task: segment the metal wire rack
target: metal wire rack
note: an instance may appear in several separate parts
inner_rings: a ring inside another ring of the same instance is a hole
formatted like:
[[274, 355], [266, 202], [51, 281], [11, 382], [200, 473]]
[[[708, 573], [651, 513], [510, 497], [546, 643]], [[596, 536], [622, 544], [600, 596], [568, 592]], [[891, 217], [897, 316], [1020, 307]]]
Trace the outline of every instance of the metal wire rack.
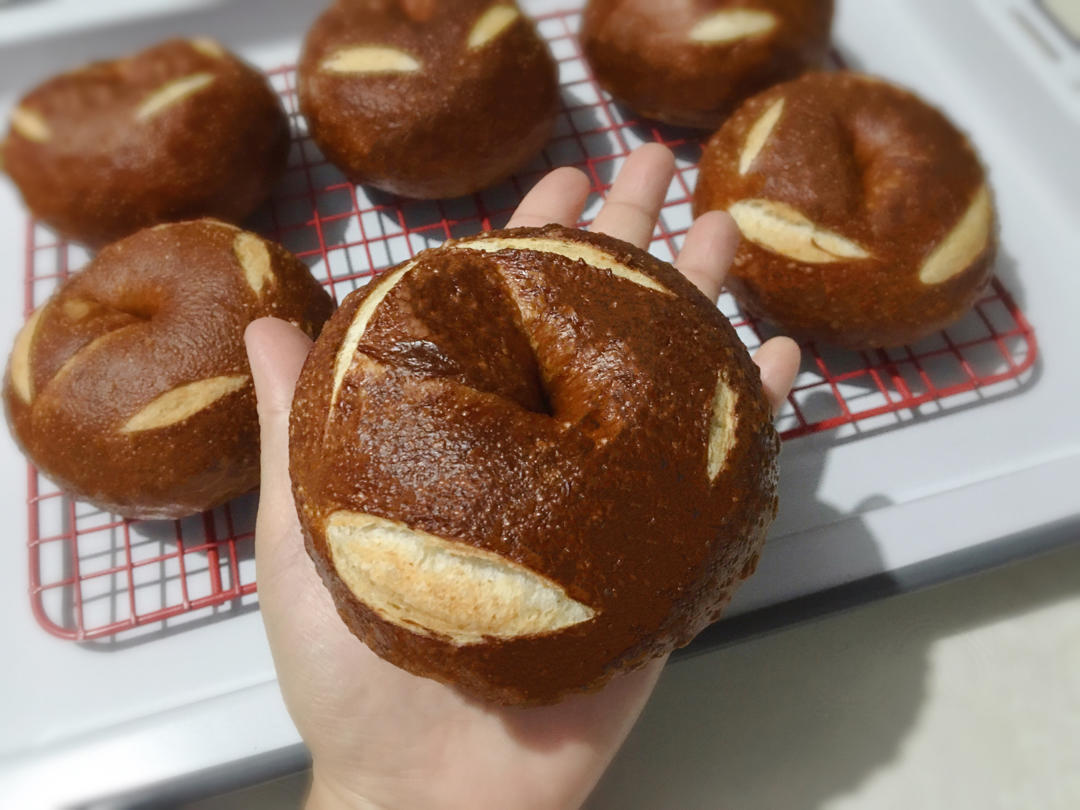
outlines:
[[[292, 120], [293, 140], [288, 171], [273, 198], [250, 225], [283, 243], [307, 263], [338, 300], [384, 269], [444, 240], [502, 226], [527, 190], [554, 166], [575, 165], [587, 172], [594, 192], [581, 225], [591, 221], [622, 162], [636, 145], [653, 140], [670, 146], [677, 156], [677, 170], [650, 250], [661, 259], [674, 260], [691, 222], [690, 208], [701, 145], [701, 136], [639, 120], [601, 93], [580, 52], [576, 37], [580, 11], [543, 16], [537, 23], [559, 63], [563, 105], [554, 138], [535, 162], [505, 184], [465, 198], [437, 202], [406, 200], [353, 186], [318, 152], [298, 111], [294, 68], [285, 66], [268, 73]], [[44, 630], [66, 639], [128, 641], [157, 633], [161, 628], [249, 608], [255, 601], [253, 546], [255, 496], [247, 496], [203, 515], [167, 522], [128, 521], [66, 497], [31, 466], [28, 475], [30, 597], [34, 614]], [[804, 364], [792, 395], [777, 419], [785, 440], [832, 429], [841, 438], [888, 427], [1018, 390], [1029, 378], [1037, 353], [1033, 331], [1003, 285], [997, 280], [964, 321], [921, 343], [898, 350], [851, 352], [804, 344]], [[87, 256], [79, 247], [60, 241], [44, 226], [31, 222], [27, 234], [25, 308], [28, 315]], [[750, 350], [771, 336], [766, 326], [744, 316], [727, 294], [719, 303]]]

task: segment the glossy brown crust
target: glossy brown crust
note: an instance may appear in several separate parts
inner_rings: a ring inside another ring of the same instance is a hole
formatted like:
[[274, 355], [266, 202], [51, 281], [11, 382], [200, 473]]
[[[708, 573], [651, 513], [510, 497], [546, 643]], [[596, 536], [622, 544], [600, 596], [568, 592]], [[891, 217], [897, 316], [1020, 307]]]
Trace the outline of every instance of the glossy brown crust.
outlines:
[[[96, 63], [56, 77], [33, 89], [18, 105], [40, 117], [52, 134], [44, 143], [26, 138], [13, 126], [3, 149], [3, 163], [33, 214], [56, 228], [62, 235], [97, 247], [157, 223], [208, 216], [239, 223], [261, 204], [284, 169], [289, 145], [288, 121], [278, 99], [264, 77], [230, 53], [201, 50], [189, 40], [170, 40], [125, 59]], [[143, 121], [136, 116], [141, 104], [171, 81], [204, 74], [214, 77], [210, 83]]]
[[[350, 323], [372, 286], [349, 295], [318, 341], [298, 382], [291, 418], [291, 473], [308, 548], [347, 625], [379, 655], [414, 673], [450, 683], [484, 699], [512, 704], [550, 703], [571, 692], [597, 689], [614, 675], [685, 644], [720, 614], [738, 583], [752, 572], [775, 510], [778, 440], [756, 368], [724, 316], [672, 267], [621, 241], [550, 225], [493, 234], [546, 237], [595, 245], [673, 291], [667, 296], [581, 262], [531, 251], [509, 250], [494, 254], [446, 248], [426, 252], [379, 306], [358, 349], [370, 362], [353, 363], [332, 413], [328, 414], [336, 357]], [[356, 598], [333, 569], [323, 528], [327, 516], [340, 509], [373, 514], [498, 554], [559, 583], [570, 597], [597, 610], [594, 619], [554, 633], [461, 646], [390, 623]], [[712, 401], [720, 373], [738, 397], [737, 440], [714, 484], [707, 476], [707, 450]]]
[[[469, 33], [483, 12], [497, 5], [515, 5], [501, 0], [443, 0], [437, 3], [397, 0], [341, 0], [319, 17], [307, 36], [299, 66], [299, 100], [312, 137], [326, 156], [354, 182], [369, 184], [386, 191], [417, 198], [448, 198], [473, 192], [500, 182], [540, 153], [552, 132], [559, 102], [556, 65], [532, 24], [523, 14], [486, 45], [471, 51], [468, 46]], [[404, 73], [335, 74], [322, 69], [323, 61], [339, 50], [356, 45], [381, 45], [405, 51], [421, 63], [419, 71]]]
[[[32, 396], [28, 404], [14, 391], [11, 362], [5, 376], [4, 399], [10, 427], [21, 448], [45, 475], [78, 498], [126, 516], [145, 518], [177, 517], [205, 510], [254, 488], [258, 482], [258, 420], [243, 339], [244, 327], [257, 317], [272, 316], [295, 322], [314, 338], [332, 310], [332, 300], [300, 261], [276, 244], [265, 242], [273, 275], [258, 295], [247, 282], [233, 247], [240, 230], [209, 219], [148, 229], [107, 247], [85, 269], [71, 277], [43, 306], [28, 351]], [[242, 387], [188, 418], [166, 427], [130, 433], [120, 431], [130, 418], [161, 395], [191, 382], [232, 375], [248, 377]]]
[[[581, 35], [584, 52], [600, 84], [614, 97], [645, 116], [676, 125], [715, 130], [742, 100], [772, 85], [794, 78], [807, 70], [822, 67], [828, 53], [833, 12], [833, 0], [679, 0], [661, 3], [654, 0], [590, 0], [585, 10]], [[779, 24], [769, 32], [726, 43], [701, 43], [689, 39], [694, 26], [711, 13], [727, 9], [763, 10], [775, 14]]]
[[[941, 284], [924, 284], [919, 278], [919, 268], [965, 213], [986, 177], [971, 143], [942, 113], [905, 90], [873, 78], [847, 73], [818, 73], [771, 89], [747, 102], [710, 141], [703, 156], [695, 198], [695, 215], [746, 199], [766, 199], [787, 203], [816, 223], [865, 247], [873, 258], [808, 265], [742, 240], [726, 285], [749, 312], [772, 321], [791, 334], [852, 348], [901, 346], [946, 327], [967, 312], [991, 278], [997, 240], [992, 226], [988, 245], [966, 269]], [[747, 174], [739, 175], [740, 156], [750, 128], [781, 96], [785, 99], [781, 118]]]

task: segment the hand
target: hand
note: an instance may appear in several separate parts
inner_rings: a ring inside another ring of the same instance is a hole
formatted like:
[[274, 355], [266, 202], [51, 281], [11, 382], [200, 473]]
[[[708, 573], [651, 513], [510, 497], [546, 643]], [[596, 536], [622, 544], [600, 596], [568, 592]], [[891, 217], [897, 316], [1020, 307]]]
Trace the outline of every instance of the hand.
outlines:
[[[572, 808], [582, 804], [635, 722], [665, 663], [662, 659], [615, 680], [597, 694], [576, 696], [552, 707], [521, 709], [483, 705], [438, 682], [416, 677], [381, 660], [347, 630], [306, 553], [293, 502], [288, 469], [288, 418], [294, 386], [311, 344], [303, 333], [281, 321], [263, 319], [250, 325], [246, 337], [257, 393], [262, 435], [262, 490], [256, 532], [256, 560], [261, 609], [286, 705], [314, 760], [314, 779], [307, 807], [450, 808]], [[592, 228], [647, 248], [674, 171], [674, 158], [664, 146], [647, 145], [634, 152], [619, 175]], [[690, 230], [676, 265], [712, 300], [717, 298], [739, 237], [729, 215], [714, 211], [700, 218]], [[538, 226], [554, 222], [574, 227], [581, 217], [590, 186], [584, 174], [565, 167], [551, 173], [524, 199], [509, 225]], [[775, 410], [787, 395], [800, 362], [796, 344], [781, 337], [763, 345], [756, 356], [766, 391]]]

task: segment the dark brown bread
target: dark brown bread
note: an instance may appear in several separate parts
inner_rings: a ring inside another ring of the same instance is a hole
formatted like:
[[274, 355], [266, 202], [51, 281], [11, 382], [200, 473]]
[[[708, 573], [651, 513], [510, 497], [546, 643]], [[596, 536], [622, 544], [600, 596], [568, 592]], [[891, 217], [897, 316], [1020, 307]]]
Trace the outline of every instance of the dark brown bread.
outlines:
[[5, 378], [4, 397], [10, 427], [22, 448], [43, 473], [77, 497], [125, 516], [147, 518], [178, 517], [204, 510], [253, 489], [258, 483], [258, 427], [254, 395], [242, 332], [255, 317], [273, 316], [294, 322], [314, 338], [332, 311], [332, 301], [299, 260], [277, 245], [221, 222], [203, 220], [150, 228], [105, 248], [85, 269], [70, 278], [29, 320], [17, 338]]
[[748, 311], [776, 323], [792, 334], [853, 348], [896, 346], [911, 342], [951, 324], [968, 310], [990, 279], [996, 246], [993, 205], [984, 172], [970, 142], [944, 115], [909, 92], [880, 80], [851, 73], [818, 73], [775, 87], [748, 101], [711, 140], [703, 156], [695, 199], [695, 214], [721, 208], [732, 213], [745, 236], [726, 284]]
[[744, 99], [776, 83], [794, 78], [806, 70], [822, 67], [828, 52], [833, 9], [833, 0], [675, 0], [669, 3], [652, 0], [590, 0], [585, 10], [582, 34], [583, 49], [599, 82], [613, 96], [645, 116], [676, 125], [714, 130]]
[[278, 99], [263, 76], [210, 39], [168, 41], [124, 59], [96, 63], [49, 80], [25, 95], [13, 113], [11, 131], [3, 147], [3, 163], [33, 213], [68, 237], [97, 247], [157, 223], [209, 216], [240, 223], [265, 199], [285, 166], [289, 140], [289, 124]]
[[327, 158], [355, 182], [369, 184], [386, 191], [417, 198], [445, 198], [474, 192], [504, 179], [537, 155], [550, 136], [558, 109], [557, 67], [534, 27], [513, 2], [485, 0], [443, 0], [439, 3], [399, 0], [339, 0], [318, 19], [307, 36], [299, 68], [299, 99], [312, 136]]
[[775, 510], [778, 440], [756, 368], [726, 319], [676, 269], [621, 241], [557, 226], [494, 232], [425, 252], [348, 297], [310, 354], [297, 387], [291, 418], [291, 475], [307, 546], [347, 625], [379, 655], [414, 673], [450, 683], [484, 699], [513, 704], [548, 703], [574, 691], [597, 689], [613, 676], [686, 644], [720, 614], [738, 584], [752, 572]]

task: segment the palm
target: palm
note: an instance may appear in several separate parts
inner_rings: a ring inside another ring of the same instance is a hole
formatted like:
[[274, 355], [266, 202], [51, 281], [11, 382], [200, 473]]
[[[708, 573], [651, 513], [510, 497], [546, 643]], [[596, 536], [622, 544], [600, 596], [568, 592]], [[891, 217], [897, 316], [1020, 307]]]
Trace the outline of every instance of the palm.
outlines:
[[444, 685], [408, 674], [376, 657], [346, 629], [303, 550], [299, 527], [293, 519], [276, 542], [260, 548], [259, 565], [269, 564], [262, 548], [291, 549], [293, 574], [261, 585], [262, 608], [284, 695], [298, 727], [320, 768], [340, 783], [363, 772], [376, 774], [395, 788], [393, 803], [372, 783], [363, 790], [376, 803], [404, 807], [477, 806], [478, 792], [486, 794], [491, 806], [510, 807], [512, 799], [528, 796], [536, 807], [564, 806], [582, 798], [628, 728], [660, 672], [656, 664], [593, 696], [575, 698], [553, 707], [538, 709], [511, 709], [481, 704]]
[[[598, 694], [578, 696], [551, 707], [518, 710], [479, 703], [442, 684], [408, 674], [379, 659], [347, 630], [306, 554], [291, 497], [287, 466], [287, 422], [293, 387], [310, 344], [301, 333], [284, 323], [266, 320], [252, 326], [248, 338], [263, 430], [263, 483], [256, 543], [261, 606], [283, 693], [293, 719], [312, 752], [317, 780], [338, 803], [385, 807], [572, 807], [582, 802], [636, 719], [662, 668], [662, 660], [615, 680]], [[666, 149], [642, 147], [626, 163], [593, 227], [641, 246], [647, 245], [672, 174], [672, 157]], [[678, 265], [710, 297], [717, 295], [737, 237], [727, 215], [707, 215], [691, 229]], [[588, 190], [587, 180], [572, 169], [550, 174], [523, 202], [510, 225], [573, 224], [579, 220]], [[788, 340], [767, 343], [756, 358], [773, 404], [785, 396], [798, 363], [798, 352]]]

